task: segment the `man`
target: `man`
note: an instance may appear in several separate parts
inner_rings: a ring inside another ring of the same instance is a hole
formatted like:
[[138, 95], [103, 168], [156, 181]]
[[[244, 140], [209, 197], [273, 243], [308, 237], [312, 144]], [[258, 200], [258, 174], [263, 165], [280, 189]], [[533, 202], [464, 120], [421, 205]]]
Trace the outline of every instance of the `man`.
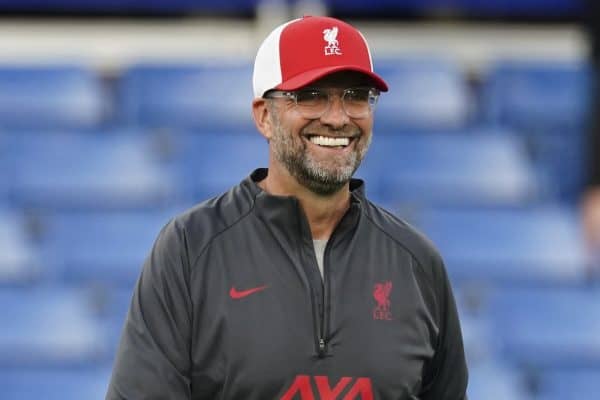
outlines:
[[373, 72], [367, 41], [354, 27], [333, 18], [306, 17], [279, 26], [264, 41], [255, 59], [253, 112], [258, 130], [269, 141], [269, 169], [259, 169], [225, 194], [201, 204], [171, 221], [163, 230], [145, 264], [134, 295], [118, 353], [107, 399], [288, 399], [390, 399], [453, 400], [466, 399], [467, 372], [457, 313], [442, 261], [432, 246], [409, 226], [366, 200], [362, 181], [351, 179], [370, 143], [374, 109], [380, 91], [387, 91], [386, 83]]

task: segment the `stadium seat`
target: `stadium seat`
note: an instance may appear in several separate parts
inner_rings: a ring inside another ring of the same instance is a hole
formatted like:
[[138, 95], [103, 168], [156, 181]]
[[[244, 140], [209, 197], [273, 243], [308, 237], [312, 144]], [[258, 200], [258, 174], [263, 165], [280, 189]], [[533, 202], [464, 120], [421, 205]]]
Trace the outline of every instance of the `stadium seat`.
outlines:
[[19, 138], [19, 143], [15, 146], [16, 170], [13, 188], [13, 198], [18, 206], [37, 209], [118, 209], [162, 207], [173, 201], [177, 194], [173, 176], [154, 159], [150, 141], [143, 136], [121, 132], [90, 136], [74, 133], [66, 133], [27, 135]]
[[191, 194], [195, 203], [218, 195], [229, 189], [232, 185], [236, 185], [256, 168], [268, 166], [269, 147], [267, 141], [257, 131], [250, 134], [241, 135], [227, 134], [206, 134], [202, 135], [182, 134], [173, 138], [173, 162], [180, 173], [181, 185], [186, 191]]
[[63, 368], [59, 369], [54, 368], [16, 369], [0, 370], [0, 385], [2, 389], [2, 400], [37, 400], [41, 399], [48, 400], [104, 400], [111, 373], [110, 366], [82, 368]]
[[212, 133], [255, 132], [251, 108], [252, 95], [252, 67], [249, 63], [227, 64], [215, 64], [179, 65], [136, 65], [125, 71], [119, 85], [121, 106], [125, 123], [152, 128], [183, 128]]
[[600, 398], [600, 368], [565, 368], [563, 369], [556, 369], [542, 372], [537, 385], [539, 394], [535, 399], [542, 400], [569, 400], [592, 399]]
[[551, 128], [565, 130], [583, 126], [586, 120], [590, 90], [590, 71], [585, 63], [505, 60], [496, 62], [485, 77], [482, 95], [484, 111], [488, 122], [518, 128]]
[[87, 299], [82, 292], [61, 287], [34, 287], [36, 288], [0, 289], [0, 320], [3, 327], [0, 331], [0, 368], [34, 366], [78, 366], [91, 365], [108, 358], [106, 337], [100, 326], [96, 321], [86, 303]]
[[517, 138], [509, 135], [459, 134], [424, 134], [420, 135], [374, 136], [372, 146], [356, 176], [366, 178], [368, 191], [376, 201], [391, 204], [414, 203], [418, 204], [441, 205], [518, 205], [527, 204], [538, 200], [543, 192], [535, 174], [529, 163], [522, 142]]
[[133, 288], [124, 286], [120, 287], [114, 286], [112, 287], [95, 287], [93, 291], [94, 301], [94, 308], [96, 319], [107, 334], [109, 353], [116, 354], [133, 294]]
[[10, 150], [8, 142], [9, 140], [8, 135], [0, 132], [0, 208], [8, 205], [9, 201], [9, 187], [12, 180], [13, 172], [12, 166], [9, 159]]
[[333, 15], [370, 16], [387, 17], [391, 15], [402, 16], [417, 14], [418, 15], [434, 15], [438, 13], [448, 13], [455, 15], [485, 16], [490, 17], [505, 18], [509, 16], [552, 17], [579, 16], [583, 7], [582, 2], [575, 0], [448, 0], [374, 0], [370, 1], [358, 0], [323, 0]]
[[380, 97], [376, 110], [375, 132], [382, 134], [391, 134], [411, 130], [449, 130], [461, 128], [467, 123], [470, 111], [470, 101], [468, 89], [463, 75], [458, 66], [448, 60], [437, 57], [429, 58], [404, 58], [379, 60], [375, 66], [376, 70], [386, 81], [391, 89]]
[[27, 283], [38, 278], [40, 273], [40, 266], [38, 257], [34, 248], [27, 238], [26, 225], [25, 219], [18, 213], [9, 209], [0, 209], [0, 284], [5, 285]]
[[527, 390], [525, 381], [517, 369], [512, 368], [508, 365], [497, 362], [490, 362], [483, 364], [469, 364], [469, 383], [467, 391], [469, 399], [478, 400], [533, 400]]
[[555, 182], [555, 191], [562, 200], [571, 201], [576, 200], [582, 188], [584, 180], [586, 137], [585, 133], [591, 90], [591, 75], [588, 66], [584, 63], [568, 62], [514, 61], [499, 61], [492, 66], [485, 80], [482, 92], [482, 105], [487, 123], [510, 127], [527, 139], [535, 164]]
[[444, 258], [451, 278], [458, 283], [479, 283], [495, 285], [516, 284], [546, 284], [551, 285], [580, 283], [586, 280], [587, 274], [586, 266], [587, 260], [577, 216], [571, 210], [560, 208], [512, 209], [436, 209], [422, 210], [417, 224], [432, 241], [436, 244]]
[[600, 341], [598, 337], [598, 326], [600, 326], [600, 290], [596, 287], [568, 287], [550, 288], [504, 288], [495, 292], [489, 299], [488, 312], [493, 321], [494, 330], [498, 338], [496, 342], [500, 354], [508, 360], [528, 369], [541, 371], [546, 368], [567, 368], [600, 367]]
[[91, 71], [81, 66], [4, 66], [0, 67], [0, 128], [23, 129], [52, 128], [56, 129], [73, 128], [93, 128], [103, 123], [107, 113], [107, 101], [103, 87], [98, 77]]
[[178, 212], [183, 210], [162, 211], [95, 212], [51, 214], [41, 218], [41, 249], [47, 268], [52, 270], [54, 277], [72, 283], [89, 283], [131, 288], [139, 275], [142, 265], [162, 227]]

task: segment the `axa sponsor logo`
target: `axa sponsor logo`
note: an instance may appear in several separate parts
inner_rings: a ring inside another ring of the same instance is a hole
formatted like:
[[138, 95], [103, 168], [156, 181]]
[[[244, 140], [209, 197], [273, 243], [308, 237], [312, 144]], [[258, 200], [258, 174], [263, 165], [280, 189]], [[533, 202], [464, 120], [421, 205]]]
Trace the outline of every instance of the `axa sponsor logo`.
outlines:
[[392, 320], [391, 304], [390, 299], [390, 295], [393, 287], [391, 281], [386, 281], [384, 282], [376, 283], [374, 286], [373, 297], [376, 303], [375, 307], [373, 310], [373, 320]]
[[328, 44], [324, 47], [324, 51], [326, 56], [333, 55], [342, 55], [341, 49], [339, 47], [339, 42], [337, 39], [339, 29], [337, 26], [323, 30], [323, 38]]
[[373, 400], [374, 398], [371, 379], [366, 377], [343, 377], [336, 382], [330, 382], [329, 377], [322, 376], [297, 375], [289, 388], [279, 400], [359, 400]]

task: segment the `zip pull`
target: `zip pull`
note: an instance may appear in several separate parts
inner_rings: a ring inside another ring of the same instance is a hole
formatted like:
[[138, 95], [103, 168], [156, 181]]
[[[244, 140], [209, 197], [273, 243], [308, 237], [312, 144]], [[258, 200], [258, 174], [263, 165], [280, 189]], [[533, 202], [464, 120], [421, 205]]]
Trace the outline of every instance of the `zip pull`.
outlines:
[[322, 358], [325, 356], [325, 346], [326, 344], [324, 339], [322, 338], [320, 338], [319, 341], [319, 357]]

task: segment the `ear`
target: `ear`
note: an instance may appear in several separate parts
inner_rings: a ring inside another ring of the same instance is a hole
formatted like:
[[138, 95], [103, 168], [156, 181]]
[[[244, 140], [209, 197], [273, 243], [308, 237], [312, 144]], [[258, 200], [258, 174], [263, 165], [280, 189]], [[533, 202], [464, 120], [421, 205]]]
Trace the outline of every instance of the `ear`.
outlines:
[[268, 140], [270, 140], [272, 135], [272, 124], [270, 114], [270, 110], [267, 104], [267, 100], [262, 98], [257, 98], [253, 100], [252, 105], [253, 119], [254, 117], [255, 124], [259, 132]]

